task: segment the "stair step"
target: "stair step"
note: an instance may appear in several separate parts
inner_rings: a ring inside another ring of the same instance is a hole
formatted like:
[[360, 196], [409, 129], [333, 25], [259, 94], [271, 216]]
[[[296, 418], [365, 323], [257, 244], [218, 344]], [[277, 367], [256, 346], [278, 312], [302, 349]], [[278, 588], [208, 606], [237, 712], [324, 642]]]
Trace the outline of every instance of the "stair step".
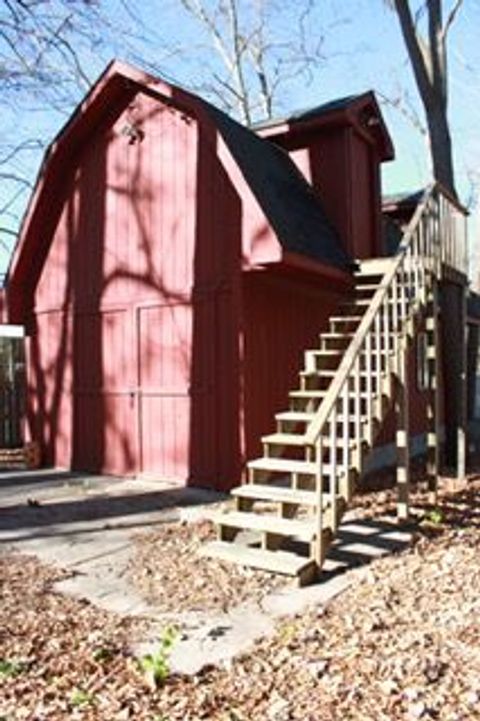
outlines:
[[342, 355], [342, 351], [339, 349], [310, 349], [306, 351], [309, 355], [310, 354], [318, 356], [333, 357]]
[[321, 333], [320, 338], [323, 339], [336, 339], [334, 340], [353, 338], [355, 333], [350, 331], [346, 332], [334, 332], [330, 331], [330, 332]]
[[[342, 307], [348, 307], [369, 306], [372, 299], [368, 297], [363, 297], [357, 298], [351, 301], [346, 301], [341, 304]], [[389, 302], [390, 305], [394, 305], [395, 303], [393, 299], [390, 299]], [[399, 301], [397, 301], [397, 305], [401, 305]]]
[[312, 491], [300, 490], [290, 488], [264, 484], [256, 484], [252, 483], [243, 485], [233, 489], [231, 492], [234, 497], [256, 500], [268, 501], [313, 507], [316, 505], [316, 493]]
[[[288, 395], [292, 398], [321, 398], [326, 395], [328, 391], [327, 389], [318, 391], [319, 390], [310, 390], [303, 390], [291, 391]], [[364, 398], [367, 398], [369, 394], [365, 391], [361, 391], [359, 395]], [[352, 401], [353, 399], [353, 395], [350, 399]]]
[[294, 398], [323, 398], [329, 390], [325, 389], [323, 390], [297, 390], [289, 392], [289, 397]]
[[273, 444], [289, 445], [294, 446], [305, 446], [305, 439], [304, 434], [273, 433], [262, 437], [262, 443]]
[[250, 547], [236, 543], [231, 543], [219, 541], [212, 541], [201, 549], [201, 555], [249, 567], [299, 578], [300, 583], [307, 583], [312, 580], [316, 572], [316, 567], [313, 561], [289, 552], [281, 551], [269, 551]]
[[315, 413], [311, 413], [299, 411], [285, 411], [274, 414], [277, 421], [281, 421], [290, 422], [309, 423], [315, 417]]
[[[270, 472], [274, 472], [293, 473], [309, 475], [315, 475], [318, 466], [312, 462], [279, 458], [259, 458], [247, 463], [248, 469]], [[325, 472], [327, 472], [327, 468], [324, 463]]]
[[337, 323], [341, 323], [343, 322], [348, 323], [346, 322], [351, 323], [359, 321], [362, 319], [363, 315], [345, 315], [343, 316], [330, 316], [330, 322]]
[[304, 370], [300, 371], [299, 376], [302, 377], [309, 377], [313, 376], [322, 377], [333, 377], [336, 375], [338, 368], [331, 368], [325, 369], [321, 369], [309, 370]]
[[367, 278], [373, 276], [384, 275], [386, 271], [390, 269], [395, 259], [394, 257], [387, 257], [383, 258], [371, 258], [360, 261], [360, 269], [354, 274], [357, 281], [363, 278]]
[[[305, 352], [310, 355], [317, 356], [322, 357], [322, 356], [330, 358], [335, 357], [342, 356], [344, 352], [343, 349], [311, 349]], [[340, 334], [341, 338], [345, 336], [345, 334]]]
[[297, 538], [305, 542], [310, 542], [315, 534], [315, 525], [313, 520], [305, 520], [281, 518], [277, 516], [237, 511], [227, 511], [229, 512], [211, 514], [210, 518], [215, 524], [224, 528], [231, 528], [241, 530], [257, 531], [279, 536], [283, 536], [291, 538]]
[[[333, 369], [328, 369], [306, 370], [302, 370], [299, 375], [302, 377], [331, 377], [333, 378], [337, 374], [338, 368]], [[366, 370], [360, 370], [359, 376], [365, 379], [368, 375], [373, 376], [376, 374], [373, 368], [368, 374]]]
[[356, 292], [361, 292], [368, 291], [372, 292], [372, 294], [377, 290], [380, 284], [381, 283], [362, 283], [358, 285], [357, 285], [355, 289]]
[[[286, 446], [298, 446], [302, 447], [306, 445], [305, 438], [303, 434], [274, 433], [267, 436], [262, 437], [262, 442], [268, 444]], [[323, 445], [325, 449], [331, 446], [331, 440], [328, 435], [323, 438]], [[344, 442], [343, 437], [337, 434], [336, 443], [337, 446], [343, 446]], [[355, 442], [349, 438], [348, 445], [354, 448]], [[355, 420], [355, 416], [351, 416], [352, 424]]]

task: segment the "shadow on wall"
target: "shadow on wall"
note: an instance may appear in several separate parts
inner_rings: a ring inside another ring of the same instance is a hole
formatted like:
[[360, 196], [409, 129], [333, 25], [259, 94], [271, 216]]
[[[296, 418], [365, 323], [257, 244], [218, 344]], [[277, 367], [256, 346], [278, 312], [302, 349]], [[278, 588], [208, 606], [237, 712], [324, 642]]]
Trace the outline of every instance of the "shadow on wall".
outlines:
[[[230, 485], [240, 471], [240, 373], [238, 311], [240, 301], [241, 203], [217, 157], [215, 132], [204, 128], [199, 122], [141, 93], [133, 93], [128, 108], [111, 108], [92, 136], [78, 150], [69, 179], [56, 189], [59, 220], [32, 298], [34, 320], [30, 342], [29, 421], [33, 435], [41, 440], [46, 462], [75, 469], [124, 475], [150, 474], [200, 485]], [[134, 139], [123, 132], [127, 125], [142, 129]]]

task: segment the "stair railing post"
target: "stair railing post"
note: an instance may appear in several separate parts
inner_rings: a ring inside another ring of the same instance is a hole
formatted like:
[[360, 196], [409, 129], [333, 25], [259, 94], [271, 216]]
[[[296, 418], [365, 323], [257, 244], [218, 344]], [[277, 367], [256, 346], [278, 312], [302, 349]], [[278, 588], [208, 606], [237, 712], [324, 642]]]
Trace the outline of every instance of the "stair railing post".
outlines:
[[357, 458], [357, 472], [361, 473], [361, 456], [362, 452], [361, 443], [361, 386], [360, 363], [360, 355], [358, 355], [354, 364], [354, 426], [355, 446]]
[[396, 434], [397, 468], [396, 474], [397, 478], [397, 516], [399, 520], [406, 520], [409, 516], [409, 491], [410, 479], [409, 456], [409, 409], [408, 386], [408, 336], [404, 331], [400, 344], [401, 348], [396, 398], [397, 427]]
[[329, 484], [330, 504], [332, 516], [332, 530], [336, 533], [338, 516], [337, 511], [337, 466], [338, 468], [337, 457], [337, 405], [335, 402], [330, 415], [330, 428], [329, 449], [330, 457]]
[[382, 346], [381, 341], [381, 333], [380, 314], [376, 313], [374, 320], [375, 346], [375, 366], [376, 388], [377, 389], [376, 393], [377, 401], [379, 401], [378, 390], [380, 386], [381, 376], [381, 350]]
[[366, 389], [366, 415], [367, 431], [366, 435], [369, 446], [372, 446], [373, 442], [373, 418], [372, 403], [373, 399], [372, 397], [373, 393], [372, 382], [372, 333], [370, 329], [367, 333], [365, 340], [365, 359]]
[[342, 402], [341, 400], [342, 416], [342, 446], [343, 448], [342, 461], [343, 494], [348, 502], [351, 496], [349, 479], [350, 467], [350, 449], [349, 445], [350, 433], [350, 408], [349, 381], [347, 379], [341, 392]]
[[427, 321], [428, 344], [427, 351], [429, 374], [429, 387], [427, 391], [427, 467], [428, 485], [431, 503], [436, 506], [437, 498], [439, 463], [440, 425], [439, 412], [440, 397], [439, 378], [439, 342], [438, 319], [438, 290], [436, 278], [431, 273], [431, 284], [429, 310]]
[[393, 315], [393, 352], [394, 356], [395, 372], [397, 372], [398, 340], [399, 324], [399, 311], [398, 304], [399, 300], [398, 295], [398, 276], [396, 273], [392, 282]]
[[467, 285], [461, 287], [460, 316], [460, 325], [461, 323], [460, 336], [461, 340], [460, 347], [459, 390], [460, 394], [459, 403], [459, 417], [457, 431], [457, 478], [461, 480], [465, 479], [466, 473], [467, 445], [467, 334]]
[[316, 455], [316, 532], [314, 550], [314, 559], [319, 569], [321, 568], [323, 561], [324, 548], [323, 543], [323, 485], [324, 481], [323, 464], [323, 447], [322, 436], [320, 435], [317, 440], [315, 445]]
[[390, 312], [389, 293], [387, 290], [381, 309], [382, 317], [383, 339], [382, 373], [387, 371], [390, 346], [390, 330], [391, 326], [390, 319]]
[[407, 313], [407, 299], [406, 295], [407, 277], [407, 270], [406, 268], [405, 255], [399, 269], [400, 277], [400, 295], [401, 311], [400, 315], [401, 319], [401, 326], [403, 323], [406, 319]]

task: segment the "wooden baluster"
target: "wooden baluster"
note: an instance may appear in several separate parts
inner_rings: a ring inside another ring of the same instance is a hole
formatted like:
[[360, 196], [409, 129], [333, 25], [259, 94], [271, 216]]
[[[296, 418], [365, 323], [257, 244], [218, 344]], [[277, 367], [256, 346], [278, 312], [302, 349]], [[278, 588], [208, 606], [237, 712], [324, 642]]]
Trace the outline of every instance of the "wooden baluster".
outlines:
[[372, 332], [368, 330], [365, 341], [365, 358], [366, 388], [366, 407], [367, 429], [367, 441], [370, 446], [373, 444], [373, 419], [372, 404], [373, 400], [372, 396], [373, 392], [372, 383]]
[[355, 440], [355, 445], [357, 452], [357, 461], [358, 463], [357, 468], [359, 474], [361, 471], [361, 451], [362, 449], [361, 442], [361, 383], [360, 356], [358, 354], [354, 364], [354, 418]]
[[397, 490], [398, 494], [397, 509], [398, 518], [404, 520], [408, 518], [409, 514], [409, 487], [410, 483], [409, 468], [409, 415], [408, 404], [409, 400], [408, 393], [408, 370], [407, 366], [408, 354], [408, 338], [405, 332], [402, 337], [396, 401], [397, 428], [396, 433], [397, 461]]
[[466, 474], [467, 446], [467, 298], [468, 288], [466, 285], [461, 288], [461, 303], [460, 312], [461, 334], [459, 380], [459, 391], [460, 395], [458, 409], [457, 446], [457, 478], [464, 481]]
[[418, 284], [417, 261], [418, 256], [417, 249], [417, 242], [418, 240], [417, 233], [416, 230], [412, 237], [410, 249], [411, 273], [411, 284], [413, 288], [413, 293], [410, 294], [410, 298], [414, 300], [418, 298], [419, 285]]
[[415, 247], [414, 257], [416, 276], [416, 282], [417, 292], [416, 296], [419, 300], [422, 296], [422, 290], [421, 267], [421, 261], [423, 257], [421, 253], [421, 247], [419, 233], [417, 228], [415, 235], [416, 242]]
[[407, 317], [410, 313], [410, 306], [416, 299], [415, 276], [414, 262], [411, 244], [407, 250], [405, 259], [406, 273], [406, 284], [407, 306]]
[[398, 285], [398, 274], [395, 274], [392, 283], [392, 292], [393, 306], [392, 310], [393, 322], [393, 347], [395, 370], [396, 373], [398, 366], [398, 353], [399, 331], [399, 310], [398, 306], [399, 302]]
[[342, 480], [343, 486], [340, 490], [343, 496], [348, 500], [350, 500], [350, 488], [349, 484], [350, 466], [350, 449], [349, 445], [350, 435], [350, 405], [349, 380], [348, 377], [341, 392], [342, 402], [341, 401], [342, 423], [342, 444], [343, 448], [342, 461], [342, 469], [343, 467]]
[[391, 316], [390, 289], [386, 294], [382, 308], [384, 336], [384, 353], [382, 370], [386, 373], [388, 372], [388, 368], [390, 355], [392, 326]]
[[423, 220], [426, 248], [427, 246], [427, 255], [429, 259], [429, 266], [432, 272], [434, 272], [436, 267], [435, 256], [435, 249], [432, 242], [432, 238], [430, 222], [428, 215]]
[[330, 415], [330, 432], [329, 437], [330, 469], [329, 474], [330, 480], [329, 487], [330, 503], [332, 518], [332, 531], [336, 532], [338, 524], [337, 505], [337, 466], [338, 468], [337, 457], [337, 405], [335, 402]]
[[427, 254], [425, 246], [425, 240], [423, 222], [423, 216], [420, 220], [417, 230], [418, 244], [418, 253], [424, 258]]
[[440, 276], [441, 264], [442, 260], [441, 256], [442, 252], [442, 248], [439, 236], [436, 232], [435, 220], [433, 215], [429, 215], [428, 220], [428, 230], [430, 241], [432, 247], [433, 263], [433, 268], [434, 274], [438, 277]]
[[318, 567], [322, 567], [324, 554], [323, 523], [323, 484], [324, 480], [323, 469], [323, 442], [321, 434], [316, 443], [316, 531], [316, 538], [314, 548], [314, 559]]
[[406, 291], [407, 277], [405, 265], [405, 258], [400, 265], [400, 279], [401, 277], [400, 286], [400, 305], [401, 313], [400, 311], [401, 325], [403, 329], [403, 324], [407, 316], [407, 300]]
[[430, 302], [429, 307], [430, 312], [425, 323], [428, 335], [428, 347], [429, 387], [427, 391], [427, 470], [430, 497], [430, 502], [436, 506], [439, 467], [440, 415], [439, 360], [438, 306], [438, 291], [436, 279], [432, 275], [432, 283], [429, 298]]
[[377, 392], [380, 387], [381, 377], [381, 326], [380, 322], [381, 320], [380, 313], [377, 312], [374, 319], [375, 347], [375, 370], [376, 386]]

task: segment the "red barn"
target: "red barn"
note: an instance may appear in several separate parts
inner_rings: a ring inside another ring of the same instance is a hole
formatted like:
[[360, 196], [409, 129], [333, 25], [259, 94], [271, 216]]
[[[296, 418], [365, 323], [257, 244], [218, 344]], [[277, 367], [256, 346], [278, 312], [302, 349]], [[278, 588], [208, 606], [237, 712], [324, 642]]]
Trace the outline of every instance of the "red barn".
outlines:
[[61, 467], [130, 476], [146, 474], [180, 482], [228, 489], [239, 481], [246, 459], [258, 452], [260, 435], [271, 430], [273, 413], [280, 408], [297, 374], [303, 349], [314, 343], [332, 311], [353, 287], [354, 259], [384, 255], [381, 227], [380, 163], [393, 157], [391, 141], [372, 93], [347, 99], [250, 131], [196, 96], [117, 62], [110, 65], [48, 150], [8, 273], [6, 320], [26, 327], [28, 402], [28, 436], [40, 443], [44, 462]]

